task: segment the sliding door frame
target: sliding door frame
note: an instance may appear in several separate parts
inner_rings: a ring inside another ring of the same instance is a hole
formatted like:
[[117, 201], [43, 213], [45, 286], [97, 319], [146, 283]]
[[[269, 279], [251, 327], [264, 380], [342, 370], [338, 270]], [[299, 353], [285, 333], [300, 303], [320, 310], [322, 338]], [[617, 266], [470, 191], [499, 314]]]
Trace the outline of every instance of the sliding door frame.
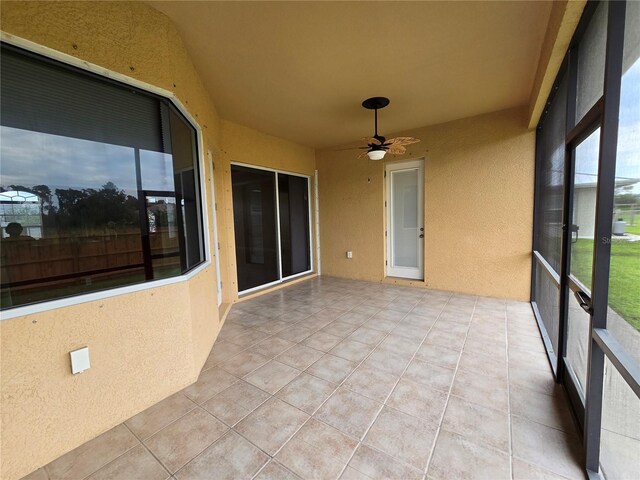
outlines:
[[[276, 222], [278, 269], [278, 280], [237, 292], [240, 295], [244, 295], [297, 278], [314, 272], [314, 264], [313, 249], [314, 251], [312, 208], [311, 185], [312, 176], [303, 174], [246, 163], [233, 161], [229, 164], [236, 166], [271, 172], [275, 173], [275, 188]], [[284, 277], [282, 275], [282, 264], [279, 199], [279, 193], [278, 174], [288, 175], [307, 179], [308, 216], [309, 248], [310, 268], [305, 271]], [[313, 207], [317, 208], [317, 204]]]

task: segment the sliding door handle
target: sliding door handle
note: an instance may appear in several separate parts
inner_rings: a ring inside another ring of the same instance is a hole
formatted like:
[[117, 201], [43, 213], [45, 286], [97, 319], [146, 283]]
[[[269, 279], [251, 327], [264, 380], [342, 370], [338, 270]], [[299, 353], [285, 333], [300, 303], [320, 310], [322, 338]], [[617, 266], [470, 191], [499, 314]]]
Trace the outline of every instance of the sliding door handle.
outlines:
[[591, 300], [584, 291], [579, 290], [574, 293], [574, 295], [580, 306], [584, 311], [591, 315], [593, 312], [593, 308]]

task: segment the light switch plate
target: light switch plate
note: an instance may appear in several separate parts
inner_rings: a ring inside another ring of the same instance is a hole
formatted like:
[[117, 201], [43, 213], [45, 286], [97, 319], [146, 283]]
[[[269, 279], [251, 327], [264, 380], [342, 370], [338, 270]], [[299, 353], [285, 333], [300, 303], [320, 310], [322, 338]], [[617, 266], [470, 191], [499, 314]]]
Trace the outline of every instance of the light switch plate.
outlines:
[[90, 362], [88, 346], [87, 348], [86, 346], [70, 352], [71, 366], [72, 374], [77, 374], [81, 373], [90, 368]]

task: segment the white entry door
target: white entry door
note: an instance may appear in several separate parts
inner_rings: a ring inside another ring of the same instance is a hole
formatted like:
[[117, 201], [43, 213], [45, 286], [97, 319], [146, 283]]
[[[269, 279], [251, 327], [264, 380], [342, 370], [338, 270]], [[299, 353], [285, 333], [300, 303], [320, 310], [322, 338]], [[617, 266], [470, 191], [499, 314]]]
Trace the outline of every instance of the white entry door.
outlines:
[[423, 259], [424, 251], [424, 226], [423, 222], [424, 188], [423, 160], [387, 164], [385, 168], [386, 186], [386, 208], [387, 230], [386, 234], [387, 244], [387, 276], [415, 279], [424, 279]]

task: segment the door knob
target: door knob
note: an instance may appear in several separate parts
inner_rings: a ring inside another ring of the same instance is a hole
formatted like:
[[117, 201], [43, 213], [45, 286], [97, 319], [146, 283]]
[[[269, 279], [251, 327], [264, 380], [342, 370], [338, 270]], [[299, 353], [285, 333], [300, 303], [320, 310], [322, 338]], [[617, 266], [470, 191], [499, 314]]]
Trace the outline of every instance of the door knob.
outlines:
[[420, 234], [419, 237], [420, 238], [424, 238], [424, 234]]

